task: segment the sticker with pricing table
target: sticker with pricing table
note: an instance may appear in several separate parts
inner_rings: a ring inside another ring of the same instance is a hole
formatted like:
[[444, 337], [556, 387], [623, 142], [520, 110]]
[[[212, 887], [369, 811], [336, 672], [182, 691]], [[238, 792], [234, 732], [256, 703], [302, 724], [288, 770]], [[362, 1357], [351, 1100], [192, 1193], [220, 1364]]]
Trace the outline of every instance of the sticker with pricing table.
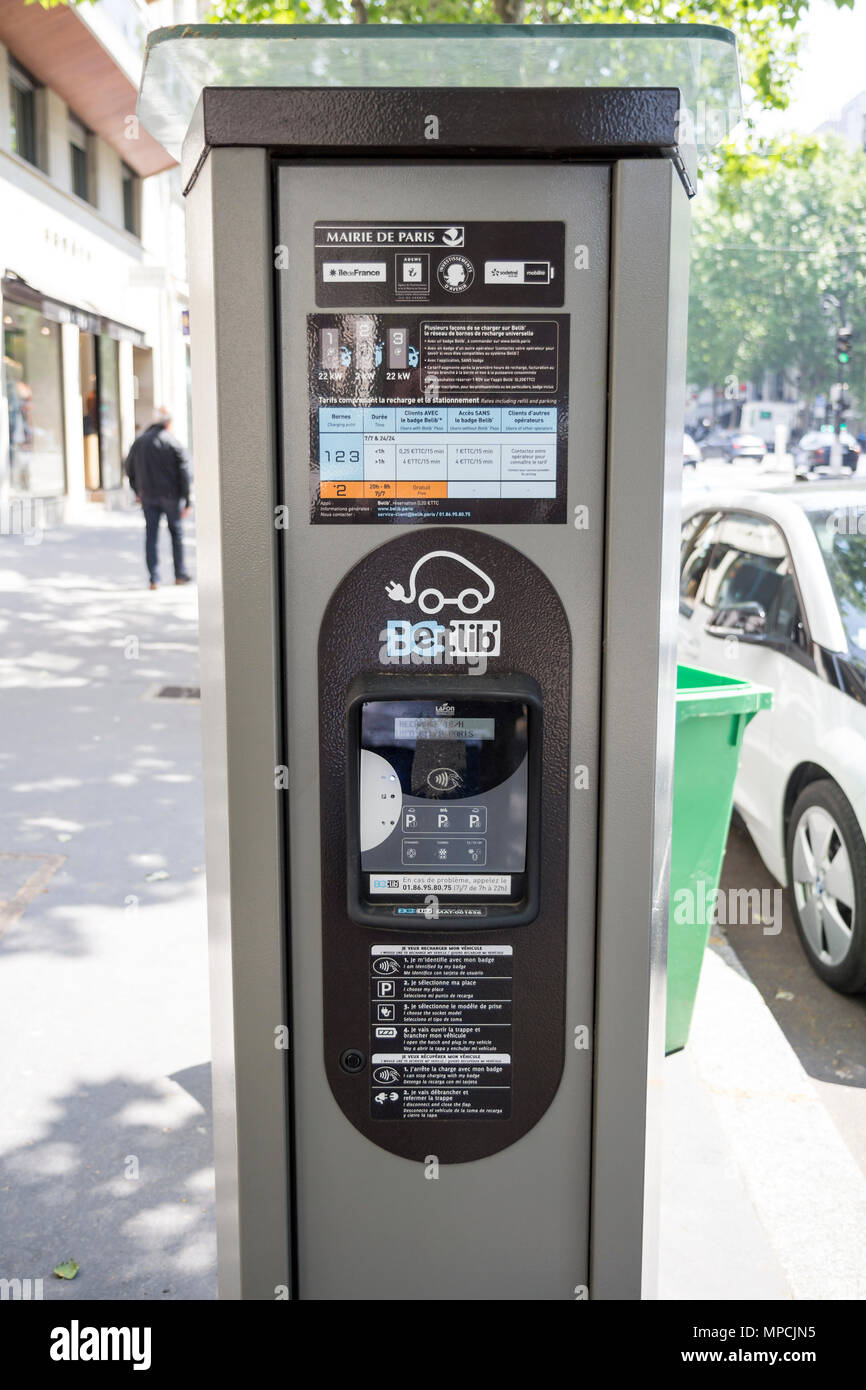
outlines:
[[389, 945], [371, 947], [370, 994], [371, 1026], [371, 1117], [404, 1120], [508, 1119], [511, 1113], [513, 948], [505, 945]]
[[569, 316], [565, 315], [484, 316], [400, 314], [309, 315], [311, 520], [315, 523], [371, 523], [466, 522], [565, 523], [566, 517]]

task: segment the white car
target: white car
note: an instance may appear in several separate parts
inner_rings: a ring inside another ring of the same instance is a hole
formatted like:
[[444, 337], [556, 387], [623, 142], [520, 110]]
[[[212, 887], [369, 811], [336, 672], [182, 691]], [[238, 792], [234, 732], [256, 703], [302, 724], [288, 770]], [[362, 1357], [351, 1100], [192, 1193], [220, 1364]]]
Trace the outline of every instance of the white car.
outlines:
[[682, 539], [678, 660], [682, 663], [754, 681], [773, 689], [773, 706], [752, 721], [745, 733], [734, 800], [770, 873], [789, 889], [801, 942], [814, 969], [829, 985], [848, 994], [866, 990], [866, 534], [866, 482], [855, 480], [749, 491], [741, 489], [685, 496]]
[[[831, 433], [820, 431], [810, 431], [801, 437], [794, 450], [795, 471], [798, 478], [813, 479], [828, 475], [830, 463], [830, 451], [833, 437]], [[860, 447], [855, 438], [846, 430], [842, 430], [839, 437], [842, 447], [842, 465], [847, 475], [856, 472], [859, 464]]]

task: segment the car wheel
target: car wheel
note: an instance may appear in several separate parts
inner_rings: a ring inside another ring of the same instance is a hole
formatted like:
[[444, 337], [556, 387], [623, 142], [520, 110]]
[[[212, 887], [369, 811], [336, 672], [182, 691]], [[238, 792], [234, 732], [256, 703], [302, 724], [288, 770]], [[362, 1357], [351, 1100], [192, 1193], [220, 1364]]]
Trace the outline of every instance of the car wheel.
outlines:
[[836, 783], [827, 779], [809, 784], [795, 801], [788, 828], [786, 850], [788, 882], [799, 938], [811, 965], [818, 975], [841, 993], [866, 992], [866, 842], [852, 807]]

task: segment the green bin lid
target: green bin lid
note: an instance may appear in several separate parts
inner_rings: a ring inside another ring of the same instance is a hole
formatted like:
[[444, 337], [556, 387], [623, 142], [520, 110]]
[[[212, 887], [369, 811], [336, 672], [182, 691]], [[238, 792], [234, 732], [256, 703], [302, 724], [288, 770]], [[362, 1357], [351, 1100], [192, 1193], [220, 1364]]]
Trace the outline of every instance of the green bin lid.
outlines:
[[772, 692], [767, 688], [748, 681], [711, 673], [701, 669], [679, 665], [677, 671], [676, 705], [678, 721], [693, 717], [747, 713], [752, 714], [772, 706]]

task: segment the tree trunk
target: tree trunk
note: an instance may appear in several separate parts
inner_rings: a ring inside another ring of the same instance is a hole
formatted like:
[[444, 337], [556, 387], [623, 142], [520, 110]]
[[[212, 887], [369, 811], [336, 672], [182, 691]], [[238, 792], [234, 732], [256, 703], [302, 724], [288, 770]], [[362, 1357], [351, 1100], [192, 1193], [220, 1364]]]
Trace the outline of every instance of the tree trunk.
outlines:
[[494, 0], [494, 9], [501, 23], [508, 24], [520, 24], [524, 22], [526, 7], [526, 0]]

